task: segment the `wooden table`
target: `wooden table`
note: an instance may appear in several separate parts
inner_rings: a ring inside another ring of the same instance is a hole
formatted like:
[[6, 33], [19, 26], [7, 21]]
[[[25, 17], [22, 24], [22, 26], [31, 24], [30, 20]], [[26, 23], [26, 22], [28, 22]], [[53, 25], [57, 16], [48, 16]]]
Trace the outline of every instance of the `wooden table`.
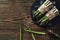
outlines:
[[[19, 33], [20, 23], [18, 19], [23, 18], [21, 17], [25, 17], [24, 22], [25, 20], [28, 24], [29, 22], [31, 26], [29, 27], [32, 29], [36, 31], [42, 31], [47, 33], [46, 29], [45, 29], [41, 27], [39, 27], [35, 24], [34, 23], [31, 18], [30, 15], [30, 10], [32, 3], [36, 0], [0, 0], [0, 40], [19, 40]], [[47, 34], [45, 35], [35, 35], [36, 39], [37, 40], [51, 40], [51, 37]], [[31, 35], [31, 34], [25, 31], [24, 32], [25, 26], [23, 24], [23, 40], [32, 40]]]

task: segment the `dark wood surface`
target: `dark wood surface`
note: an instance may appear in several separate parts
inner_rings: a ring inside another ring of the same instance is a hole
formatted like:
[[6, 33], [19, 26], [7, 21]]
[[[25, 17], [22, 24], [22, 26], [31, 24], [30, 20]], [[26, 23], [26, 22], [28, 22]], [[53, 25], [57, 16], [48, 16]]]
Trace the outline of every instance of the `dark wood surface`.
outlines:
[[[30, 11], [32, 3], [36, 0], [28, 0], [30, 1], [26, 0], [25, 1], [23, 0], [22, 1], [21, 10], [22, 8], [21, 13], [21, 19], [24, 15], [25, 19], [23, 20], [27, 22], [25, 24], [31, 23], [30, 24], [30, 28], [35, 31], [40, 31], [48, 33], [45, 35], [35, 35], [36, 40], [60, 40], [60, 39], [56, 38], [53, 36], [49, 35], [46, 28], [44, 28], [40, 27], [35, 24], [34, 23], [31, 18], [30, 15]], [[32, 40], [31, 34], [25, 31], [24, 32], [25, 26], [26, 25], [21, 26], [23, 27], [23, 40]], [[56, 25], [50, 29], [53, 30], [55, 30], [53, 31], [60, 35], [59, 28], [60, 30], [59, 24]], [[23, 9], [23, 13], [22, 11]], [[23, 22], [23, 24], [24, 24], [24, 23]]]
[[[22, 20], [26, 21], [26, 25], [28, 23], [30, 23], [30, 28], [33, 30], [38, 31], [42, 31], [47, 33], [46, 29], [39, 27], [35, 24], [34, 23], [31, 19], [30, 14], [30, 10], [32, 3], [36, 0], [0, 0], [0, 40], [19, 40], [20, 36], [19, 38], [19, 31], [20, 23], [18, 19], [23, 18], [21, 17], [25, 17], [26, 18]], [[25, 26], [25, 25], [22, 26], [23, 30], [23, 40], [32, 40], [31, 35], [31, 34], [25, 31], [24, 32]], [[36, 39], [37, 40], [51, 40], [51, 37], [47, 34], [45, 35], [35, 35]], [[23, 23], [22, 22], [22, 24], [23, 24]]]
[[20, 3], [19, 2], [21, 1], [17, 0], [0, 0], [0, 40], [19, 40], [19, 29], [18, 31], [19, 25], [17, 20], [14, 20], [18, 18], [18, 14], [20, 9]]

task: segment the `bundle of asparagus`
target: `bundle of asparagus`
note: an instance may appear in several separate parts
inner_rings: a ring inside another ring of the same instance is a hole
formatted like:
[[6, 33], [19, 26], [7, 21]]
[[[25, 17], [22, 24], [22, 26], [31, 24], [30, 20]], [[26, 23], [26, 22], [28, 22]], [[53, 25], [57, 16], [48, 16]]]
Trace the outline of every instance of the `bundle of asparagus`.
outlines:
[[[48, 23], [49, 21], [53, 19], [57, 16], [59, 15], [59, 11], [56, 6], [54, 6], [50, 0], [47, 0], [37, 9], [38, 10], [33, 13], [33, 18], [34, 16], [37, 20], [37, 23], [41, 24], [39, 25], [44, 25]], [[43, 15], [43, 16], [42, 17], [42, 15]]]
[[45, 13], [46, 12], [52, 8], [53, 6], [52, 2], [50, 0], [46, 0], [37, 10], [33, 13], [33, 17], [36, 17], [37, 21], [39, 17], [40, 19]]
[[59, 15], [59, 13], [58, 9], [54, 6], [49, 12], [48, 10], [48, 14], [47, 12], [44, 17], [43, 17], [37, 22], [40, 22], [40, 25], [43, 25], [47, 23], [54, 18]]

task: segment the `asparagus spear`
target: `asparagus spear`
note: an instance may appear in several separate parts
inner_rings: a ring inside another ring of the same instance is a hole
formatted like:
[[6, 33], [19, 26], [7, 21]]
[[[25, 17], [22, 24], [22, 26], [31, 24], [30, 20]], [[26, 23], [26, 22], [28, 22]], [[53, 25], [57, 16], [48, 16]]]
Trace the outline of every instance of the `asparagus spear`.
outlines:
[[[36, 40], [34, 35], [35, 34], [31, 33], [32, 39], [35, 40]], [[31, 31], [31, 30], [28, 25], [25, 24], [23, 25], [26, 25], [26, 28]]]
[[39, 34], [37, 35], [41, 34], [39, 35], [47, 34], [43, 32], [38, 32], [31, 30], [25, 30], [28, 32], [34, 33], [35, 34]]
[[20, 40], [22, 40], [22, 25], [20, 25]]

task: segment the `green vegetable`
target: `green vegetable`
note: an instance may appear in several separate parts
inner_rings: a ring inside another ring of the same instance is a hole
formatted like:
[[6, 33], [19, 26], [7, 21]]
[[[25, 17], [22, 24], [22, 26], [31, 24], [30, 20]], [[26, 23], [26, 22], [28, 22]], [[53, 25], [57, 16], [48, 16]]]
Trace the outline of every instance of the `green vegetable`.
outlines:
[[25, 30], [28, 32], [30, 32], [35, 34], [39, 34], [42, 35], [47, 33], [42, 32], [38, 32], [30, 30]]
[[[35, 40], [36, 40], [34, 35], [35, 34], [31, 33], [32, 39]], [[26, 28], [31, 31], [31, 30], [27, 24], [26, 27]]]
[[22, 40], [22, 25], [20, 25], [20, 40]]
[[33, 16], [33, 17], [37, 16], [40, 12], [41, 11], [38, 10], [34, 11]]
[[41, 22], [40, 23], [40, 25], [42, 25], [46, 24], [49, 20], [47, 16], [44, 16], [44, 17], [40, 19], [37, 23]]

